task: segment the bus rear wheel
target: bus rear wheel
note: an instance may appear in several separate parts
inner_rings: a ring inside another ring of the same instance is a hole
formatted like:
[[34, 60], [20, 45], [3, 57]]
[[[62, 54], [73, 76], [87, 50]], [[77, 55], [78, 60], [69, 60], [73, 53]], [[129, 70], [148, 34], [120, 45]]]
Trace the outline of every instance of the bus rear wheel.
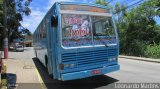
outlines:
[[35, 55], [37, 59], [37, 52], [35, 48]]
[[49, 63], [48, 62], [48, 58], [49, 57], [45, 56], [45, 61], [47, 72], [49, 76], [49, 77], [53, 79], [53, 74], [50, 74], [49, 71], [49, 67], [48, 69]]

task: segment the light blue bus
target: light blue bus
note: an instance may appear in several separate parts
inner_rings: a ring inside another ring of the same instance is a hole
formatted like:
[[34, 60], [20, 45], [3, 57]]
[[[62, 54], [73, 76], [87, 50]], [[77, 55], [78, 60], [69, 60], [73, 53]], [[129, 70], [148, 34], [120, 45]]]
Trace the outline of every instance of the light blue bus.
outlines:
[[95, 4], [77, 3], [73, 2], [55, 2], [51, 9], [50, 9], [41, 22], [34, 33], [33, 39], [34, 41], [35, 48], [35, 52], [37, 57], [40, 61], [46, 68], [49, 74], [50, 75], [55, 79], [64, 81], [84, 78], [99, 75], [104, 75], [104, 74], [119, 70], [120, 68], [119, 64], [118, 63], [119, 45], [118, 40], [118, 36], [115, 23], [110, 9], [104, 6], [99, 5]]

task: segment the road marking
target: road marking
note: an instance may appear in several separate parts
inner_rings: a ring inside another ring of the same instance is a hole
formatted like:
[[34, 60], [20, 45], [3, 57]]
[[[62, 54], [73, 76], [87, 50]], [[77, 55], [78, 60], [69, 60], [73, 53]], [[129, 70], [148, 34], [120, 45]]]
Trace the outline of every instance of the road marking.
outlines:
[[47, 89], [44, 83], [44, 82], [41, 77], [36, 67], [35, 69], [36, 73], [38, 77], [39, 82], [41, 86], [41, 89]]

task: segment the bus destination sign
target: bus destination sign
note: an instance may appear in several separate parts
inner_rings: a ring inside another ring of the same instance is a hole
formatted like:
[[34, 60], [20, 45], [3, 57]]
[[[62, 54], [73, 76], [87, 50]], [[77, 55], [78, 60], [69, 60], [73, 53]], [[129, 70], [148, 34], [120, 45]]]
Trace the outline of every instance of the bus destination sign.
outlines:
[[95, 12], [104, 13], [108, 13], [109, 11], [107, 9], [101, 8], [96, 7], [92, 6], [78, 5], [61, 5], [60, 8], [62, 10], [69, 10], [80, 11], [84, 11]]

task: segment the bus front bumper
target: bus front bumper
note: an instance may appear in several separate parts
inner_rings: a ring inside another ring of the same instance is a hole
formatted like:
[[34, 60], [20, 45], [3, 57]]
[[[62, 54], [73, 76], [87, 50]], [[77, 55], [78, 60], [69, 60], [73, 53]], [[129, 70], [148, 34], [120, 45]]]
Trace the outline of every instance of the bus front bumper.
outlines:
[[[82, 71], [70, 73], [62, 74], [61, 77], [62, 81], [71, 80], [84, 78], [93, 76], [97, 75], [101, 75], [115, 71], [119, 70], [120, 69], [120, 65], [116, 64], [118, 65], [114, 65], [101, 68], [95, 69]], [[101, 72], [98, 74], [93, 74], [93, 72], [94, 70], [98, 70]]]

